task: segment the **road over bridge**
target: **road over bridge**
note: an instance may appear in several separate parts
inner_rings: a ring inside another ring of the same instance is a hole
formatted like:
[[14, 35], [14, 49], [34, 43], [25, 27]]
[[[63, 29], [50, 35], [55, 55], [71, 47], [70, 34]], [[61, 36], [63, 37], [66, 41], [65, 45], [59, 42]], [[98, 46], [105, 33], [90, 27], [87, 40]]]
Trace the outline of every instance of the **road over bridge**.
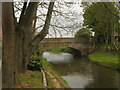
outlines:
[[76, 49], [80, 51], [81, 55], [85, 55], [85, 56], [89, 54], [91, 50], [90, 40], [89, 39], [85, 39], [81, 38], [83, 39], [69, 38], [45, 38], [41, 41], [43, 42], [40, 42], [40, 44], [42, 51], [46, 51], [52, 48], [58, 47], [61, 46], [65, 46], [70, 47]]

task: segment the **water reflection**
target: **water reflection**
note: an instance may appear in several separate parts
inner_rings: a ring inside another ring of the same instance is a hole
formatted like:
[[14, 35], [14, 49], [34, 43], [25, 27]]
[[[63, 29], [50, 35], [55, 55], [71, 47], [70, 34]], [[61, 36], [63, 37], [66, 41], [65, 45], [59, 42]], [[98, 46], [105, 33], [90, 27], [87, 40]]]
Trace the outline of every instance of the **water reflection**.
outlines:
[[2, 73], [1, 66], [2, 60], [0, 58], [0, 90], [2, 89]]
[[0, 90], [2, 89], [2, 72], [1, 68], [2, 62], [2, 48], [0, 46]]
[[46, 52], [43, 54], [43, 58], [44, 56], [49, 62], [56, 63], [69, 63], [73, 58], [74, 57], [70, 54], [66, 53], [60, 53], [58, 54]]
[[[120, 75], [117, 71], [106, 68], [92, 64], [91, 61], [90, 63], [86, 57], [76, 58], [78, 59], [73, 59], [72, 55], [68, 54], [70, 55], [64, 54], [66, 55], [62, 54], [55, 54], [46, 52], [46, 53], [43, 54], [43, 55], [48, 61], [52, 63], [53, 67], [60, 72], [61, 72], [62, 76], [67, 82], [71, 88], [117, 88], [118, 86], [118, 76]], [[66, 62], [67, 59], [67, 64]], [[54, 62], [56, 63], [53, 63]]]

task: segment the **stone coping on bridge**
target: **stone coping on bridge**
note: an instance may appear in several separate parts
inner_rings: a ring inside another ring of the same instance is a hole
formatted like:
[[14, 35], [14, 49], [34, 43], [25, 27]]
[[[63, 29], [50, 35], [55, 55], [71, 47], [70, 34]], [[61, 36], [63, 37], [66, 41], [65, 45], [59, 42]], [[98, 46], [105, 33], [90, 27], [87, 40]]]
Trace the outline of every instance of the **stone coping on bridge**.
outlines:
[[41, 41], [44, 42], [72, 42], [81, 43], [79, 42], [85, 43], [89, 43], [91, 41], [89, 39], [81, 38], [45, 38]]

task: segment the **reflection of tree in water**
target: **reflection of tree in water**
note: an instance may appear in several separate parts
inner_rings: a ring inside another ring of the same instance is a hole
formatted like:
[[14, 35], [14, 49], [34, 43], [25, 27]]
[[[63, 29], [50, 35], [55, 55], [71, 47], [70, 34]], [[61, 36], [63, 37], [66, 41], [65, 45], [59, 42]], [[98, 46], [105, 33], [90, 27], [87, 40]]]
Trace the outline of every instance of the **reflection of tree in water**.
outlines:
[[0, 41], [0, 45], [1, 43], [0, 48], [0, 90], [2, 89], [2, 75], [1, 66], [2, 60], [1, 62], [2, 58], [2, 45], [1, 47], [2, 43], [1, 42], [3, 41]]
[[[84, 62], [82, 61], [85, 60], [86, 61], [86, 58], [82, 57], [84, 58], [81, 58], [81, 60], [77, 60], [73, 61], [75, 60], [71, 61], [71, 63], [63, 64], [58, 64], [60, 63], [56, 64], [52, 64], [53, 66], [54, 68], [55, 66], [55, 69], [61, 72], [63, 76], [68, 74], [72, 74], [76, 73], [86, 75], [88, 74], [90, 66], [90, 63], [89, 66], [87, 62]], [[86, 68], [86, 66], [87, 66], [87, 67]]]
[[95, 65], [93, 65], [91, 69], [93, 69], [90, 71], [92, 71], [91, 73], [94, 77], [94, 81], [92, 83], [88, 83], [90, 84], [85, 87], [88, 88], [95, 86], [93, 87], [97, 88], [117, 88], [118, 87], [117, 84], [118, 84], [117, 80], [118, 74], [117, 76], [117, 71], [105, 68], [101, 67], [98, 66], [98, 67]]
[[88, 85], [85, 86], [85, 88], [116, 88], [117, 86], [117, 76], [118, 78], [117, 73], [117, 71], [109, 69], [99, 66], [98, 66], [94, 64], [89, 63], [86, 58], [80, 58], [82, 59], [74, 60], [70, 63], [68, 64], [53, 64], [53, 67], [55, 67], [55, 69], [59, 71], [64, 76], [71, 74], [75, 74], [75, 73], [84, 75], [85, 76], [89, 76], [91, 80], [92, 78], [94, 79], [90, 81]]

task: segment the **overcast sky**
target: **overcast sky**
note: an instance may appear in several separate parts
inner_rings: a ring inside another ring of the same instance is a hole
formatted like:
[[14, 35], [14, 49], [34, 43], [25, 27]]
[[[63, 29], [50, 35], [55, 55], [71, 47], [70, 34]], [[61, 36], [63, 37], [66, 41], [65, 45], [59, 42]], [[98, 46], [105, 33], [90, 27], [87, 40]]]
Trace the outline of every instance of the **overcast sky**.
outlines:
[[[62, 37], [73, 37], [74, 35], [75, 34], [71, 32], [77, 32], [75, 31], [81, 28], [81, 24], [83, 23], [83, 18], [82, 16], [83, 12], [83, 8], [79, 6], [82, 4], [80, 4], [80, 0], [79, 1], [73, 0], [75, 1], [71, 1], [75, 4], [68, 4], [68, 8], [65, 4], [65, 1], [61, 1], [61, 2], [56, 1], [55, 4], [54, 10], [58, 11], [62, 13], [66, 13], [66, 15], [65, 16], [59, 15], [55, 16], [53, 12], [51, 22], [52, 25], [55, 25], [59, 27], [68, 27], [68, 26], [72, 28], [65, 28], [65, 30], [61, 28], [54, 27], [54, 28], [50, 26], [49, 33], [50, 34], [46, 36], [49, 37], [55, 37], [55, 32], [57, 33], [56, 37], [60, 37], [61, 36], [60, 33], [62, 34]], [[41, 6], [39, 6], [39, 11], [37, 11], [37, 16], [42, 14], [46, 14], [48, 9], [47, 9], [48, 7], [48, 5], [46, 5], [47, 8], [41, 8]], [[44, 21], [46, 17], [43, 15], [39, 17], [41, 18], [37, 20], [37, 24], [36, 27], [38, 27], [44, 24], [44, 23], [43, 19]], [[14, 15], [17, 17], [20, 17], [20, 12], [18, 12]], [[43, 27], [42, 27], [38, 29], [37, 28], [37, 32], [40, 32], [41, 31]], [[18, 4], [15, 6], [22, 7], [22, 3], [20, 6], [17, 2], [16, 4]], [[57, 12], [56, 14], [58, 14]], [[48, 3], [49, 5], [49, 2]], [[58, 8], [55, 8], [56, 7]], [[73, 25], [74, 24], [76, 25]]]
[[[63, 8], [63, 13], [69, 11], [73, 12], [72, 13], [72, 17], [69, 16], [69, 18], [73, 18], [74, 19], [70, 21], [66, 21], [65, 19], [58, 18], [61, 20], [58, 22], [62, 22], [63, 27], [64, 25], [68, 26], [66, 25], [71, 25], [76, 24], [70, 28], [67, 28], [70, 30], [69, 33], [68, 33], [63, 30], [61, 32], [63, 35], [63, 37], [73, 37], [74, 35], [75, 34], [70, 32], [72, 31], [73, 32], [77, 32], [75, 31], [81, 28], [81, 24], [83, 23], [83, 15], [82, 17], [83, 12], [83, 8], [81, 6], [80, 8], [80, 3], [75, 3], [77, 4], [72, 4], [71, 7], [67, 8], [66, 7], [65, 5]], [[56, 22], [57, 22], [57, 21], [56, 20]], [[59, 38], [59, 35], [58, 36]]]
[[[56, 37], [60, 37], [61, 36], [60, 33], [62, 34], [62, 37], [73, 37], [74, 35], [75, 34], [71, 32], [76, 32], [77, 30], [81, 28], [83, 21], [83, 15], [82, 17], [83, 12], [83, 8], [81, 7], [80, 6], [80, 2], [76, 3], [75, 1], [74, 4], [71, 4], [67, 7], [65, 4], [65, 2], [59, 2], [59, 5], [58, 2], [56, 2], [55, 5], [56, 6], [59, 8], [55, 8], [53, 9], [62, 13], [66, 13], [66, 15], [65, 16], [61, 15], [59, 15], [55, 16], [53, 12], [51, 22], [52, 25], [55, 25], [59, 27], [68, 27], [68, 26], [71, 28], [63, 28], [65, 29], [61, 28], [53, 27], [53, 26], [51, 27], [50, 25], [49, 34], [48, 33], [47, 37], [55, 36], [55, 33], [57, 33]], [[45, 23], [41, 20], [39, 18], [37, 21], [37, 26], [35, 27], [38, 27], [43, 24]], [[47, 9], [45, 8], [39, 8], [40, 11], [45, 14], [47, 13]], [[43, 29], [42, 28], [42, 27], [37, 30], [38, 32]], [[40, 17], [45, 20], [45, 17], [43, 16]], [[40, 13], [38, 10], [37, 14], [39, 15]]]

